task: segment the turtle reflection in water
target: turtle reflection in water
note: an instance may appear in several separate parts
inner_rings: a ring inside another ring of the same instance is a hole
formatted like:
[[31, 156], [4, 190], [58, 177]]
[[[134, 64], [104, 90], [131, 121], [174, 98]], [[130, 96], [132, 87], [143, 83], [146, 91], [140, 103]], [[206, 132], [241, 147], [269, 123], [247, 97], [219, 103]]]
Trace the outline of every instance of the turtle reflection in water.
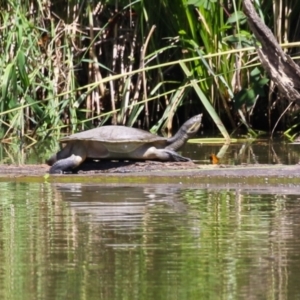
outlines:
[[191, 118], [182, 125], [178, 131], [173, 137], [167, 138], [161, 137], [139, 129], [122, 126], [113, 125], [96, 128], [71, 135], [60, 140], [60, 144], [65, 144], [65, 147], [47, 160], [47, 164], [51, 166], [49, 174], [62, 173], [65, 171], [70, 171], [78, 166], [88, 158], [93, 159], [118, 159], [141, 160], [178, 161], [190, 161], [190, 159], [182, 156], [175, 152], [177, 150], [185, 144], [187, 140], [195, 135], [200, 127], [202, 118], [202, 113]]

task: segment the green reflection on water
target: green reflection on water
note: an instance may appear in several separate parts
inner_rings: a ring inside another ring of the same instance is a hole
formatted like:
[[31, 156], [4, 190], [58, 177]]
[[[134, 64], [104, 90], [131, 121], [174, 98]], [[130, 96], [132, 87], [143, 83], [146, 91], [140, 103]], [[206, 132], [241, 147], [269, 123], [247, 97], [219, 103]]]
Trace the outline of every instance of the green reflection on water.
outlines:
[[282, 299], [296, 299], [300, 292], [298, 281], [299, 275], [299, 239], [300, 223], [298, 219], [300, 209], [298, 187], [291, 188], [286, 191], [282, 188], [270, 188], [262, 190], [188, 188], [171, 185], [127, 186], [111, 186], [72, 184], [44, 184], [0, 183], [1, 200], [0, 205], [0, 299]]

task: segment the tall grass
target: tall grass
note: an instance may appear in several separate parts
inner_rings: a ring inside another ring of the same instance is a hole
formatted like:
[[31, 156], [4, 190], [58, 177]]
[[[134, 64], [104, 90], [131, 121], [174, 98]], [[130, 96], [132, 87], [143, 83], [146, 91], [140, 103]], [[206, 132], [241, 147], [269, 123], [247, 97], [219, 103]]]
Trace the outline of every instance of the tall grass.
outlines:
[[[258, 62], [255, 52], [250, 49], [252, 38], [241, 10], [242, 0], [230, 1], [222, 4], [218, 1], [184, 0], [164, 0], [160, 1], [140, 0], [131, 2], [119, 1], [101, 3], [97, 1], [65, 1], [47, 2], [26, 0], [21, 6], [17, 0], [1, 2], [0, 74], [1, 78], [0, 100], [0, 127], [2, 140], [10, 136], [26, 137], [38, 139], [65, 131], [81, 130], [102, 124], [106, 122], [149, 128], [154, 132], [160, 129], [170, 132], [176, 119], [179, 124], [195, 113], [206, 111], [206, 124], [216, 124], [224, 137], [230, 138], [224, 126], [235, 129], [241, 123], [253, 134], [251, 127], [255, 124], [255, 114], [260, 115], [264, 108], [260, 108], [261, 99], [268, 99], [268, 81]], [[294, 10], [295, 0], [284, 3], [286, 7], [279, 10], [276, 3], [272, 8], [272, 1], [263, 1], [264, 5], [276, 21], [289, 10], [289, 18], [284, 19], [284, 26], [275, 25], [278, 32], [284, 28], [283, 41], [298, 39], [298, 36], [291, 36], [291, 25], [299, 26]], [[275, 100], [269, 96], [268, 111], [269, 117], [274, 113], [270, 108]], [[267, 18], [271, 25], [273, 18]]]

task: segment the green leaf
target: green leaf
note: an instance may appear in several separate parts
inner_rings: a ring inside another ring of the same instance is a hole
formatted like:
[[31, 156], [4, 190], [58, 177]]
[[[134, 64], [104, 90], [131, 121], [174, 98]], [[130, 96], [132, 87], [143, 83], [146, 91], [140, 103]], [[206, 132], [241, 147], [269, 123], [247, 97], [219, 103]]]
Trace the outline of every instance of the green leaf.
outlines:
[[265, 85], [269, 82], [269, 79], [267, 78], [261, 78], [258, 82], [257, 84], [260, 86], [264, 86]]
[[234, 44], [237, 43], [241, 43], [243, 46], [248, 47], [253, 45], [252, 41], [251, 41], [246, 37], [242, 35], [236, 34], [237, 35], [232, 35], [224, 37], [222, 40], [222, 41]]
[[253, 77], [260, 76], [261, 74], [261, 72], [259, 68], [255, 67], [250, 73], [250, 76]]
[[188, 0], [187, 3], [187, 5], [191, 5], [197, 7], [203, 7], [204, 9], [209, 10], [211, 9], [211, 3], [214, 3], [218, 1], [216, 0]]
[[26, 58], [24, 53], [21, 49], [18, 53], [17, 58], [17, 64], [19, 72], [20, 78], [24, 87], [24, 89], [28, 88], [29, 84], [29, 79], [27, 73], [28, 73], [26, 69]]
[[33, 98], [28, 95], [27, 96], [26, 94], [25, 99], [28, 104], [30, 104], [31, 107], [37, 116], [39, 116], [39, 118], [42, 118], [43, 114], [43, 111], [39, 105], [40, 104], [36, 102]]
[[244, 104], [247, 108], [254, 106], [253, 105], [255, 104], [257, 95], [256, 91], [252, 88], [248, 89], [244, 89], [237, 93], [234, 97], [234, 105], [236, 110], [240, 109]]
[[2, 89], [1, 87], [2, 93], [2, 98], [4, 98], [4, 100], [7, 96], [7, 93], [9, 85], [11, 79], [12, 73], [14, 69], [14, 65], [15, 64], [11, 63], [9, 64], [8, 64], [4, 72], [4, 74], [2, 78]]
[[187, 3], [187, 5], [192, 5], [198, 7], [202, 4], [203, 0], [188, 0]]
[[246, 18], [245, 14], [241, 11], [237, 11], [233, 13], [232, 13], [228, 19], [227, 20], [227, 24], [237, 23], [237, 22], [241, 23], [241, 24], [246, 22], [247, 19]]
[[255, 93], [261, 96], [266, 96], [265, 90], [264, 86], [269, 82], [269, 79], [267, 78], [262, 78], [253, 84], [253, 88], [255, 91]]

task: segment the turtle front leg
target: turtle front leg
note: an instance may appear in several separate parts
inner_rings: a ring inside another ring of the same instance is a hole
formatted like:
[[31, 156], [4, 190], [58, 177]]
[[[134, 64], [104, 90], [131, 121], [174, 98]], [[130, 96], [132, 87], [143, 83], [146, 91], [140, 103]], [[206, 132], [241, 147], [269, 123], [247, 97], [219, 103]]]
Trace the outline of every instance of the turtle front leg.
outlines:
[[170, 156], [168, 157], [172, 158], [168, 160], [172, 160], [178, 162], [183, 162], [192, 161], [191, 159], [180, 155], [176, 152], [171, 150], [165, 149], [161, 150], [165, 152]]
[[64, 172], [65, 171], [69, 171], [79, 166], [85, 159], [85, 157], [80, 156], [82, 155], [77, 155], [73, 154], [71, 156], [63, 159], [58, 160], [58, 161], [53, 164], [49, 171], [50, 174], [60, 174]]
[[184, 157], [180, 155], [176, 152], [172, 150], [168, 149], [158, 149], [154, 147], [149, 147], [151, 148], [147, 149], [143, 156], [144, 159], [148, 159], [164, 161], [173, 161], [182, 162], [191, 161], [191, 159], [189, 158]]

